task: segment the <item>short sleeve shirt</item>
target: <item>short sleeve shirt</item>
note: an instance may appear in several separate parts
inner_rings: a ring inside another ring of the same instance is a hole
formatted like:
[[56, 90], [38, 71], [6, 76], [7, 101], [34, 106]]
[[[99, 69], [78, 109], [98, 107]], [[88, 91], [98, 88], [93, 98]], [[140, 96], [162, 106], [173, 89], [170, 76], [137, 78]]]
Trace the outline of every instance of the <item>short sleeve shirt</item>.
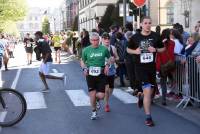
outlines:
[[39, 47], [41, 51], [43, 60], [44, 58], [45, 57], [48, 52], [49, 54], [49, 55], [47, 59], [47, 62], [52, 62], [52, 58], [51, 53], [52, 52], [50, 47], [48, 43], [49, 42], [47, 42], [45, 40], [39, 41], [38, 44], [39, 45], [41, 46]]
[[56, 36], [53, 36], [52, 40], [54, 43], [54, 47], [61, 47], [61, 37], [58, 35], [54, 35]]
[[132, 55], [133, 59], [133, 61], [137, 64], [141, 66], [155, 65], [155, 61], [156, 53], [151, 53], [148, 51], [148, 47], [151, 46], [155, 48], [162, 48], [164, 47], [161, 40], [160, 36], [155, 33], [156, 32], [151, 32], [150, 35], [145, 36], [140, 33], [138, 33], [132, 36], [128, 44], [128, 48], [135, 50], [139, 47], [141, 50], [141, 54], [139, 55], [134, 54]]
[[93, 48], [91, 45], [87, 47], [83, 50], [82, 57], [83, 62], [88, 66], [86, 67], [92, 67], [90, 66], [99, 67], [103, 67], [105, 66], [105, 62], [106, 58], [109, 58], [110, 56], [110, 54], [108, 50], [105, 46], [101, 45], [100, 44], [97, 48]]
[[25, 47], [28, 48], [34, 47], [33, 46], [33, 42], [34, 42], [32, 38], [24, 38]]

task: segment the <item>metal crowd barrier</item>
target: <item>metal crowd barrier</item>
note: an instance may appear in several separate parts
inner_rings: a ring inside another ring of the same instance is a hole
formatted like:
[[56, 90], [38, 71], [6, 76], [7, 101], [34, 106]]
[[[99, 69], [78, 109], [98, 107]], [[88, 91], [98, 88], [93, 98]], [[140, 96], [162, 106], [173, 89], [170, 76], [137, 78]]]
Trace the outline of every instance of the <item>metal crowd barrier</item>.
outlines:
[[180, 103], [175, 107], [179, 108], [182, 104], [185, 109], [189, 102], [193, 103], [193, 101], [191, 101], [191, 99], [197, 102], [200, 102], [200, 64], [197, 63], [194, 56], [189, 56], [186, 58], [185, 56], [181, 55], [176, 55], [175, 57], [176, 65], [176, 69], [174, 73], [175, 87], [178, 91], [179, 94], [180, 92], [183, 96], [183, 98]]

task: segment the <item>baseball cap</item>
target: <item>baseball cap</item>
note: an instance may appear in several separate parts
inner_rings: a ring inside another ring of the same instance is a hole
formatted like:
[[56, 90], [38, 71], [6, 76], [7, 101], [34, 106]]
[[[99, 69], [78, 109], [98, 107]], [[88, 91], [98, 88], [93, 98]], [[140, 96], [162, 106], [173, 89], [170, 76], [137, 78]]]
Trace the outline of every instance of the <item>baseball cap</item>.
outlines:
[[105, 32], [102, 34], [102, 38], [110, 38], [110, 37], [109, 33]]

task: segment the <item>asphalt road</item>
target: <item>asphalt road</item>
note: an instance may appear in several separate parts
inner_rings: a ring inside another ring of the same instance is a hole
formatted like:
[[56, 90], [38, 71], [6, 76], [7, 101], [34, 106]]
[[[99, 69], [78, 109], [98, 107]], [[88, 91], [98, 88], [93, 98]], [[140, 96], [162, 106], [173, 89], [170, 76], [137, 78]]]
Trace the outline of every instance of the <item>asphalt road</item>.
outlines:
[[[50, 93], [41, 93], [41, 91], [44, 87], [38, 76], [38, 70], [39, 62], [35, 61], [30, 66], [26, 65], [26, 56], [22, 46], [18, 46], [15, 52], [16, 58], [10, 60], [10, 71], [6, 72], [2, 70], [2, 77], [1, 79], [2, 87], [12, 87], [21, 92], [26, 98], [28, 105], [28, 110], [23, 120], [15, 126], [6, 128], [1, 128], [0, 134], [134, 134], [199, 134], [200, 130], [200, 127], [187, 120], [156, 105], [153, 105], [152, 110], [152, 116], [155, 122], [156, 126], [151, 128], [144, 125], [145, 118], [143, 109], [138, 109], [136, 103], [137, 99], [120, 89], [116, 89], [110, 101], [111, 112], [107, 113], [103, 111], [103, 101], [101, 104], [102, 108], [98, 112], [99, 117], [98, 120], [90, 120], [91, 109], [89, 105], [87, 87], [85, 80], [78, 62], [74, 58], [63, 55], [61, 64], [53, 64], [51, 69], [52, 73], [65, 73], [67, 76], [67, 83], [65, 87], [62, 80], [47, 80], [50, 88]], [[15, 84], [14, 81], [18, 81]]]

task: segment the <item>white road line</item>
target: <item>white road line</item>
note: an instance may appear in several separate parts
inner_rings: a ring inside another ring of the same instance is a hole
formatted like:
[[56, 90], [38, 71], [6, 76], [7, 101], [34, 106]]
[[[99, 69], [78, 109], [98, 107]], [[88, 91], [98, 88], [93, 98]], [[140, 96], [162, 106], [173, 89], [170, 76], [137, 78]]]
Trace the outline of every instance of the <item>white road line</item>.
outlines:
[[55, 73], [57, 73], [59, 72], [55, 69], [53, 69], [51, 70]]
[[120, 89], [116, 89], [116, 87], [113, 92], [113, 94], [116, 98], [120, 100], [126, 104], [133, 103], [137, 103], [138, 100], [137, 97], [133, 96], [126, 92]]
[[18, 80], [22, 69], [20, 68], [17, 72], [17, 74], [11, 86], [12, 89], [15, 89], [17, 85]]
[[65, 90], [68, 95], [69, 96], [71, 100], [75, 107], [76, 106], [90, 106], [90, 101], [89, 96], [83, 91], [85, 90]]
[[64, 77], [65, 74], [63, 73], [50, 73], [50, 75], [58, 77]]
[[[3, 122], [7, 114], [7, 112], [3, 111], [4, 112], [0, 112], [0, 121]], [[0, 127], [0, 133], [2, 131], [2, 127]]]
[[24, 92], [24, 96], [26, 100], [27, 104], [27, 109], [42, 109], [47, 108], [47, 107], [44, 97], [43, 93], [39, 92]]

